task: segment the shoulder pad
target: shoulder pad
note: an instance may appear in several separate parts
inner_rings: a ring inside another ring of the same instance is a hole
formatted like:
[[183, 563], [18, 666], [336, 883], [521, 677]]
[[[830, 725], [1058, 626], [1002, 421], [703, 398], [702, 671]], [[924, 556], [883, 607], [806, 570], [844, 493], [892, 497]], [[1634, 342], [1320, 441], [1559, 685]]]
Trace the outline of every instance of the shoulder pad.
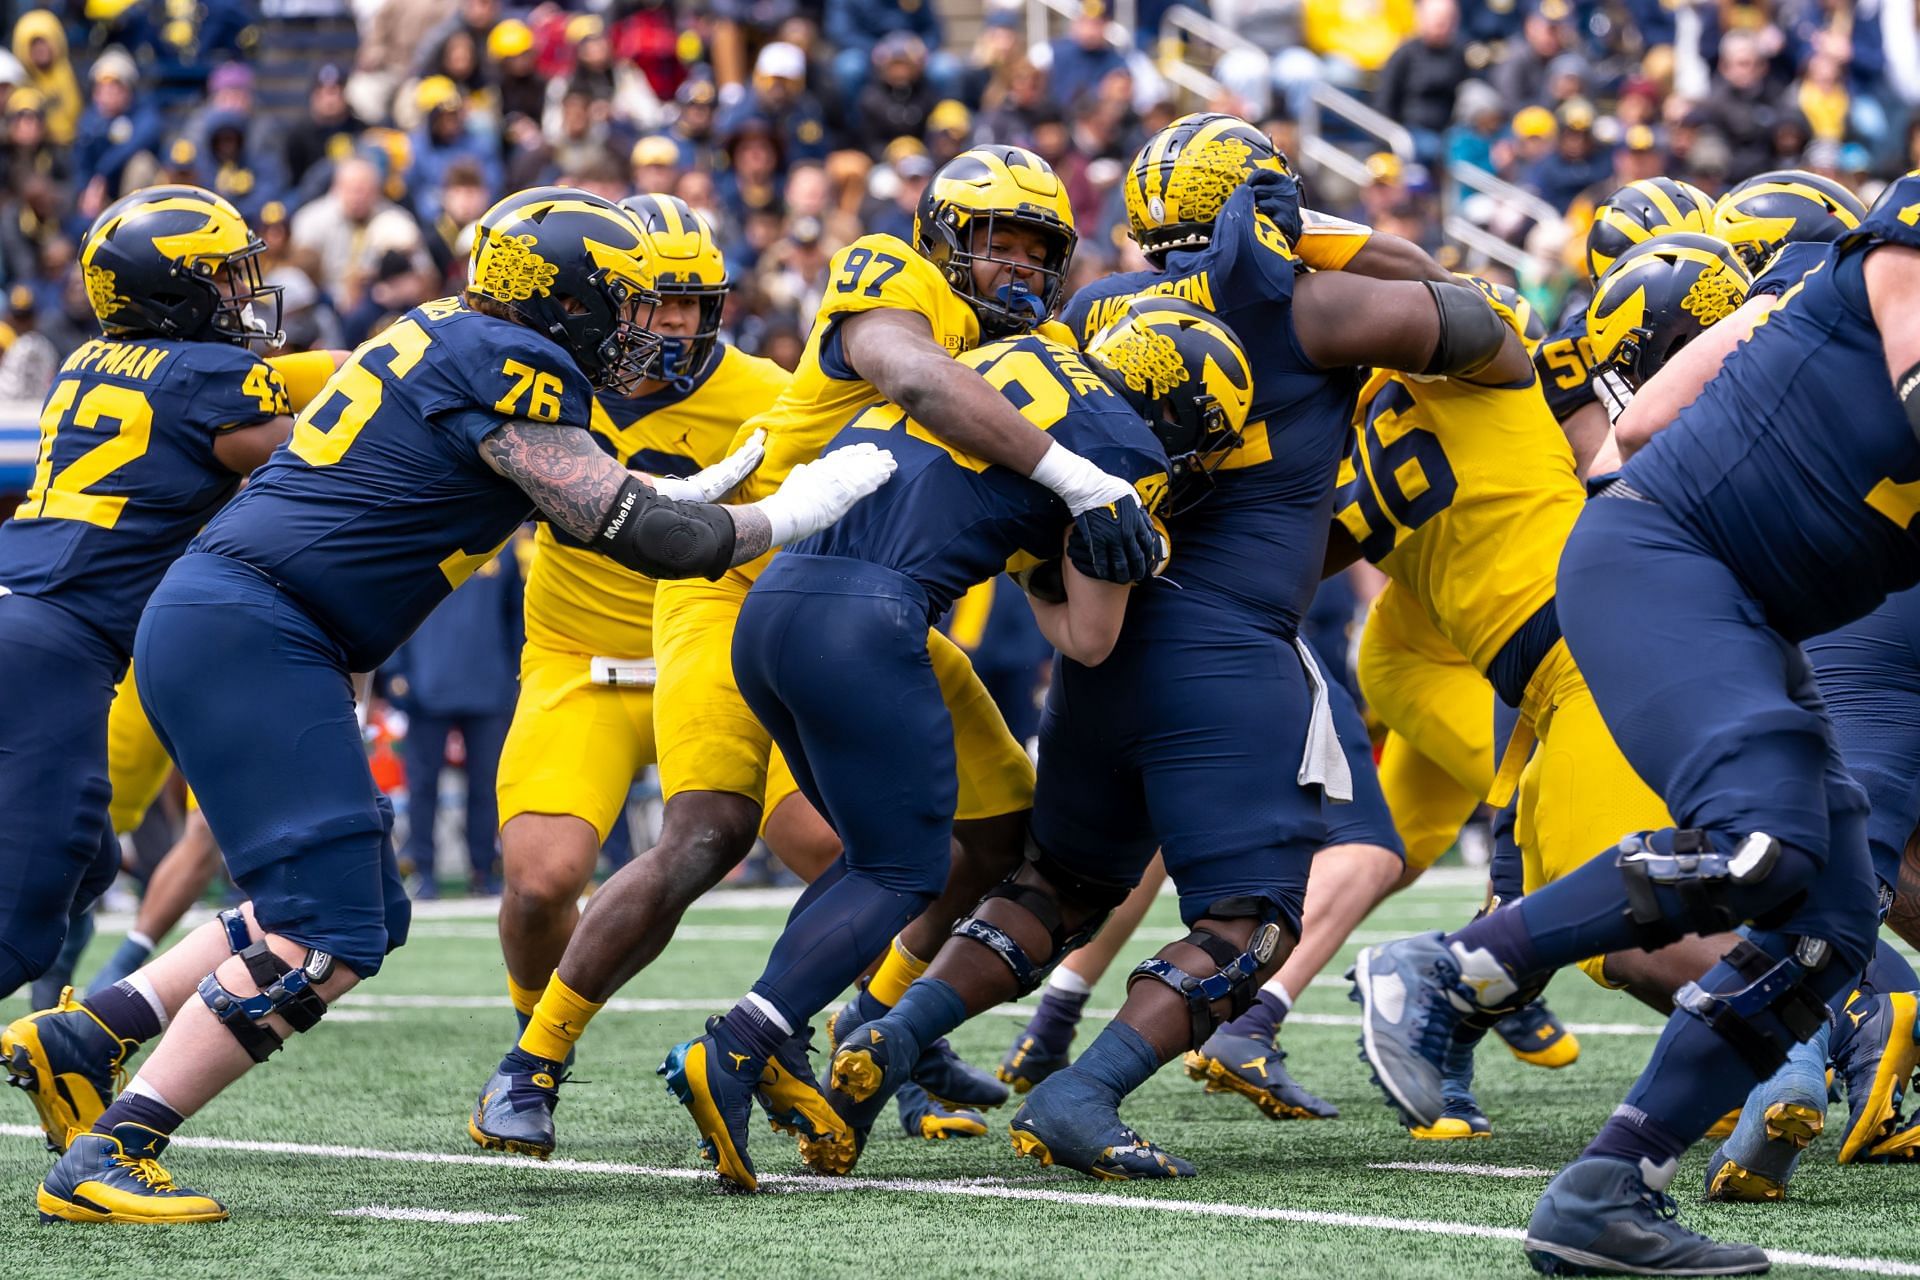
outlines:
[[494, 411], [506, 417], [584, 425], [590, 421], [592, 389], [580, 369], [562, 348], [524, 325], [472, 312], [472, 322], [435, 327], [433, 338], [442, 360], [458, 370], [472, 393], [476, 408]]

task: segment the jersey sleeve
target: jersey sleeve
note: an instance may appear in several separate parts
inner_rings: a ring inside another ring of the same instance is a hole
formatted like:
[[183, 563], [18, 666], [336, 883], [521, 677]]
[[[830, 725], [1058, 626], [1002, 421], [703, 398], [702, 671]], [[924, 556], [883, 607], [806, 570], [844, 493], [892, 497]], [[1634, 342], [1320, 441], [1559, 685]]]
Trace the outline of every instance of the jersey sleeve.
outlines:
[[1212, 243], [1206, 251], [1216, 283], [1223, 278], [1231, 279], [1237, 288], [1257, 290], [1269, 299], [1290, 298], [1302, 262], [1293, 254], [1277, 224], [1255, 209], [1253, 188], [1244, 185], [1234, 192], [1216, 218]]
[[1883, 244], [1920, 248], [1920, 176], [1909, 175], [1899, 179], [1884, 193], [1859, 227], [1841, 236], [1838, 242], [1842, 249]]
[[1833, 248], [1827, 243], [1796, 242], [1783, 245], [1776, 252], [1753, 282], [1749, 290], [1749, 297], [1763, 295], [1779, 296], [1798, 283], [1801, 278], [1826, 258]]
[[1303, 207], [1301, 211], [1303, 224], [1301, 236], [1295, 247], [1298, 257], [1308, 266], [1316, 270], [1337, 270], [1345, 268], [1375, 233], [1371, 227]]
[[237, 345], [199, 343], [181, 348], [181, 374], [191, 378], [192, 386], [181, 386], [187, 413], [197, 425], [215, 434], [259, 424], [292, 412], [288, 390], [279, 373], [263, 360]]
[[904, 242], [888, 234], [864, 236], [837, 253], [828, 265], [825, 290], [813, 323], [820, 336], [819, 359], [823, 373], [840, 380], [858, 379], [840, 348], [839, 322], [848, 316], [876, 310], [901, 310], [925, 316], [934, 330], [934, 339], [953, 352], [972, 347], [979, 333], [971, 311], [963, 309], [971, 331], [957, 336], [943, 332], [956, 318], [955, 297], [938, 268]]
[[461, 368], [468, 393], [467, 403], [441, 420], [472, 448], [509, 419], [587, 427], [592, 422], [592, 391], [584, 375], [560, 347], [523, 326], [503, 321], [483, 326], [463, 325], [436, 335], [436, 340], [445, 340], [449, 349], [442, 354]]

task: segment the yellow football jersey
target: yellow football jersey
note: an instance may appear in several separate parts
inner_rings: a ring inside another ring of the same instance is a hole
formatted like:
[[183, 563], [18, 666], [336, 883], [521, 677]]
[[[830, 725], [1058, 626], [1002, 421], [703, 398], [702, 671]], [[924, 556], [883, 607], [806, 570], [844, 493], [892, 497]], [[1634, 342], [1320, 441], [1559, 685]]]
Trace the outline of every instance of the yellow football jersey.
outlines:
[[1485, 387], [1450, 379], [1424, 379], [1377, 371], [1361, 391], [1351, 454], [1340, 464], [1336, 515], [1368, 559], [1413, 592], [1438, 630], [1483, 672], [1515, 632], [1552, 598], [1559, 554], [1586, 500], [1570, 447], [1533, 381], [1522, 387]]
[[[707, 377], [689, 394], [652, 407], [648, 400], [608, 401], [596, 396], [592, 409], [592, 428], [609, 442], [622, 465], [650, 471], [680, 470], [672, 464], [682, 459], [698, 470], [725, 458], [742, 418], [761, 413], [776, 402], [791, 376], [774, 362], [722, 345]], [[543, 522], [535, 534], [537, 550], [524, 588], [527, 641], [539, 648], [613, 658], [652, 657], [652, 619], [655, 582], [593, 551], [563, 545]]]
[[817, 458], [827, 443], [861, 411], [886, 400], [879, 391], [853, 371], [840, 350], [837, 321], [848, 315], [883, 309], [910, 311], [928, 318], [936, 341], [955, 357], [979, 344], [978, 318], [965, 301], [950, 288], [939, 269], [905, 242], [890, 235], [863, 236], [835, 255], [828, 268], [827, 287], [802, 356], [788, 388], [766, 413], [747, 419], [740, 427], [738, 440], [760, 427], [767, 431], [765, 460], [739, 490], [739, 502], [754, 502], [771, 494], [795, 466]]

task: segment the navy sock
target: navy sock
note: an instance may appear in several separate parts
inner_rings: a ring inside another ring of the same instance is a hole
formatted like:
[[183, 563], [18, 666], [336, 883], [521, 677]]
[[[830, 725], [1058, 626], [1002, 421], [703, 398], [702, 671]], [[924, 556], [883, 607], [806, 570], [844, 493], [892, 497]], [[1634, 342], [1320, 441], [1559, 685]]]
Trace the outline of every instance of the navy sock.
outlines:
[[137, 1124], [169, 1136], [184, 1122], [184, 1117], [172, 1108], [149, 1096], [122, 1093], [102, 1114], [92, 1127], [92, 1132], [109, 1135], [116, 1125], [127, 1123]]
[[1630, 923], [1624, 881], [1611, 856], [1602, 853], [1565, 876], [1535, 890], [1512, 906], [1493, 911], [1468, 924], [1449, 940], [1487, 950], [1523, 986], [1534, 985], [1553, 971], [1587, 958], [1636, 946], [1636, 935]]
[[961, 1025], [968, 1018], [965, 1004], [949, 984], [941, 979], [920, 978], [914, 982], [888, 1016], [907, 1027], [921, 1048], [928, 1046]]
[[1886, 994], [1920, 990], [1920, 977], [1906, 959], [1883, 938], [1878, 940], [1874, 954], [1869, 960], [1858, 987], [1863, 995]]
[[862, 986], [856, 992], [852, 1002], [858, 1022], [857, 1024], [872, 1021], [884, 1016], [889, 1012], [889, 1007], [873, 996], [867, 987]]
[[1116, 1019], [1107, 1025], [1074, 1064], [1071, 1071], [1112, 1092], [1116, 1104], [1151, 1077], [1161, 1066], [1159, 1055], [1137, 1030]]
[[1044, 990], [1039, 1003], [1026, 1028], [1026, 1033], [1051, 1055], [1058, 1056], [1066, 1052], [1074, 1036], [1090, 993], [1071, 993], [1049, 985]]
[[856, 870], [841, 877], [802, 912], [791, 919], [769, 955], [767, 966], [751, 990], [769, 1001], [796, 1027], [805, 1023], [858, 977], [872, 959], [882, 954], [896, 933], [929, 903], [930, 895], [892, 890]]
[[87, 997], [82, 1003], [117, 1039], [143, 1042], [157, 1036], [161, 1029], [159, 1016], [145, 996], [124, 980], [94, 995]]
[[788, 924], [795, 922], [823, 895], [842, 880], [849, 870], [843, 853], [804, 888], [789, 913]]
[[563, 1064], [537, 1056], [522, 1049], [517, 1045], [503, 1058], [502, 1067], [514, 1074], [545, 1073], [558, 1076], [564, 1069]]
[[1228, 1034], [1249, 1037], [1271, 1043], [1288, 1011], [1288, 1006], [1272, 993], [1262, 988], [1257, 994], [1253, 1003], [1242, 1015], [1219, 1028]]
[[791, 1034], [772, 1021], [765, 1012], [751, 1001], [742, 1000], [722, 1018], [715, 1032], [725, 1032], [727, 1037], [736, 1042], [763, 1062], [772, 1057]]
[[1629, 1105], [1621, 1105], [1613, 1114], [1582, 1154], [1619, 1159], [1641, 1165], [1642, 1176], [1658, 1190], [1664, 1190], [1666, 1181], [1671, 1179], [1673, 1166], [1690, 1143], [1675, 1136], [1646, 1114]]

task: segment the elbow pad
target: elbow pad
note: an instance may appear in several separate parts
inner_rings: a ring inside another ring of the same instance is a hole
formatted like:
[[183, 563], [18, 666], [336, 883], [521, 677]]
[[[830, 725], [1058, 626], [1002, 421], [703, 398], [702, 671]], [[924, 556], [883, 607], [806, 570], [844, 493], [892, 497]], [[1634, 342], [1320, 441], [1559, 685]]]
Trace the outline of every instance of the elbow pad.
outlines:
[[713, 504], [684, 502], [661, 497], [651, 486], [631, 477], [624, 482], [613, 505], [590, 546], [628, 569], [654, 579], [677, 579], [700, 576], [716, 580], [731, 566], [736, 536], [732, 516], [723, 508]]
[[1470, 375], [1484, 368], [1497, 357], [1511, 328], [1497, 314], [1478, 291], [1470, 287], [1450, 282], [1422, 281], [1433, 296], [1438, 311], [1439, 335], [1432, 358], [1421, 373], [1428, 376], [1455, 376]]

